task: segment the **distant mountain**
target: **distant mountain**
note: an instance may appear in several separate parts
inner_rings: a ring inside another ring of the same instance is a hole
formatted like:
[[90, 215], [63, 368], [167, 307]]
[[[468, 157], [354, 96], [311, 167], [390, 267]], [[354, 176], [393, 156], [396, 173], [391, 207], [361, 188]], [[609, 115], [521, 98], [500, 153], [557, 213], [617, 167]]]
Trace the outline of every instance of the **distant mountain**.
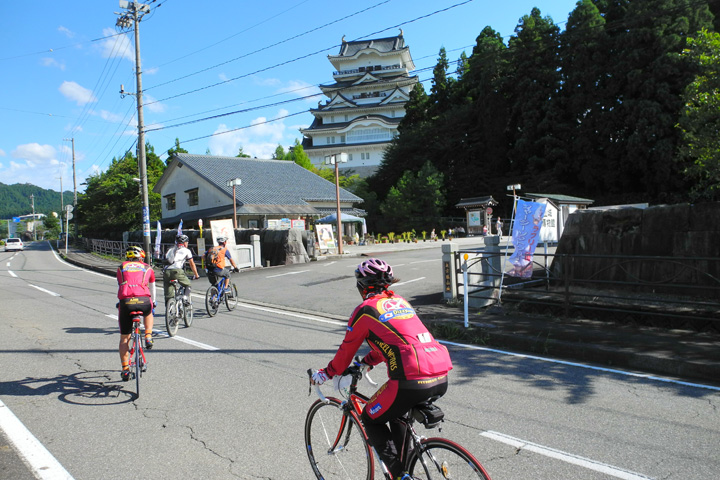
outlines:
[[[53, 190], [47, 190], [37, 186], [29, 184], [21, 184], [7, 185], [0, 182], [0, 219], [7, 219], [15, 216], [32, 214], [33, 210], [30, 195], [34, 196], [35, 213], [43, 213], [49, 216], [53, 211], [60, 213], [61, 207], [61, 193]], [[65, 205], [72, 204], [73, 196], [73, 191], [65, 191], [62, 199]]]

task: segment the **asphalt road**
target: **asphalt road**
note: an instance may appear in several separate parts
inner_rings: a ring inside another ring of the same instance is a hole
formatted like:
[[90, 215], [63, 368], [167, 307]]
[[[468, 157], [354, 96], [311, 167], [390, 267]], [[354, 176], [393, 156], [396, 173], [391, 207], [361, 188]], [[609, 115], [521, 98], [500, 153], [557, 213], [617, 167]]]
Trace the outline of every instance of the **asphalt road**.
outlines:
[[[359, 300], [351, 276], [357, 258], [245, 272], [234, 277], [243, 298], [272, 305], [301, 307], [305, 313], [242, 302], [233, 313], [222, 307], [216, 317], [208, 318], [199, 307], [194, 324], [172, 339], [165, 337], [162, 306], [156, 321], [156, 348], [147, 354], [150, 364], [139, 399], [132, 394], [133, 384], [119, 382], [115, 311], [116, 280], [62, 263], [44, 243], [33, 243], [24, 253], [0, 253], [0, 400], [73, 479], [128, 478], [296, 479], [313, 477], [302, 444], [303, 421], [313, 397], [309, 397], [305, 369], [325, 365], [343, 338], [345, 318]], [[720, 444], [719, 395], [716, 391], [674, 383], [656, 381], [459, 345], [450, 345], [454, 366], [449, 393], [439, 402], [447, 417], [441, 434], [466, 446], [483, 463], [494, 479], [559, 478], [563, 479], [650, 478], [713, 479], [720, 470], [717, 449]], [[432, 250], [387, 254], [402, 281], [395, 290], [415, 303], [436, 296], [442, 270]], [[0, 457], [0, 479], [18, 465], [4, 453]], [[195, 282], [195, 306], [201, 307], [205, 280]]]

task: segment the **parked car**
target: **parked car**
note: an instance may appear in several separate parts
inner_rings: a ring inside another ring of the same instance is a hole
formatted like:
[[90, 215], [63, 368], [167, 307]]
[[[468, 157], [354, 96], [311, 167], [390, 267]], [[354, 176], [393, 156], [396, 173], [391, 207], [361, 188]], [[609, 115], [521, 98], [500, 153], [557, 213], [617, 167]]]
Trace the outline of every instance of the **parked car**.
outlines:
[[21, 251], [25, 248], [24, 247], [22, 240], [18, 238], [9, 238], [5, 240], [5, 252], [13, 250], [17, 251]]

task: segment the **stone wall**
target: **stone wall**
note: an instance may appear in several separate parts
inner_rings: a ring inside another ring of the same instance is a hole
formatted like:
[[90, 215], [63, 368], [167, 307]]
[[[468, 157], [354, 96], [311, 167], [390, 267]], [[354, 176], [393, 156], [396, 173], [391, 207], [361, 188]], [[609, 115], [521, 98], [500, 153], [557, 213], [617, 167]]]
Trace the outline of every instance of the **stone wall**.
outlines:
[[[685, 204], [650, 207], [646, 209], [628, 208], [604, 210], [579, 210], [570, 215], [556, 251], [556, 257], [551, 268], [556, 279], [569, 275], [574, 279], [620, 282], [645, 283], [647, 287], [639, 288], [635, 285], [627, 287], [637, 290], [651, 290], [657, 293], [673, 293], [673, 285], [710, 286], [716, 288], [720, 287], [720, 219], [720, 202], [693, 205]], [[704, 296], [711, 292], [700, 287], [695, 293]], [[601, 255], [626, 257], [613, 259], [597, 257]], [[664, 258], [658, 259], [639, 258], [648, 256]], [[575, 257], [563, 257], [564, 253]]]

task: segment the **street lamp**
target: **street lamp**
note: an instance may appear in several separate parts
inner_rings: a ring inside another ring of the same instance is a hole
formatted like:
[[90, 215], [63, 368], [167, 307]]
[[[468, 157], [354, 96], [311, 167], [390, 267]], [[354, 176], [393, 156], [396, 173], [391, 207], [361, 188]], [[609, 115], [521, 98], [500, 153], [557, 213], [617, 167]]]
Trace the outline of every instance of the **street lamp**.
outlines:
[[338, 249], [338, 254], [343, 254], [342, 243], [342, 229], [341, 214], [339, 192], [339, 180], [338, 163], [343, 162], [347, 162], [348, 157], [347, 153], [341, 153], [325, 156], [325, 164], [333, 164], [335, 169], [336, 202], [337, 214]]
[[237, 229], [237, 225], [236, 202], [236, 186], [241, 185], [241, 178], [234, 178], [236, 179], [229, 180], [225, 183], [228, 187], [232, 186], [233, 190], [233, 210], [234, 214], [233, 217], [233, 221], [234, 229]]

